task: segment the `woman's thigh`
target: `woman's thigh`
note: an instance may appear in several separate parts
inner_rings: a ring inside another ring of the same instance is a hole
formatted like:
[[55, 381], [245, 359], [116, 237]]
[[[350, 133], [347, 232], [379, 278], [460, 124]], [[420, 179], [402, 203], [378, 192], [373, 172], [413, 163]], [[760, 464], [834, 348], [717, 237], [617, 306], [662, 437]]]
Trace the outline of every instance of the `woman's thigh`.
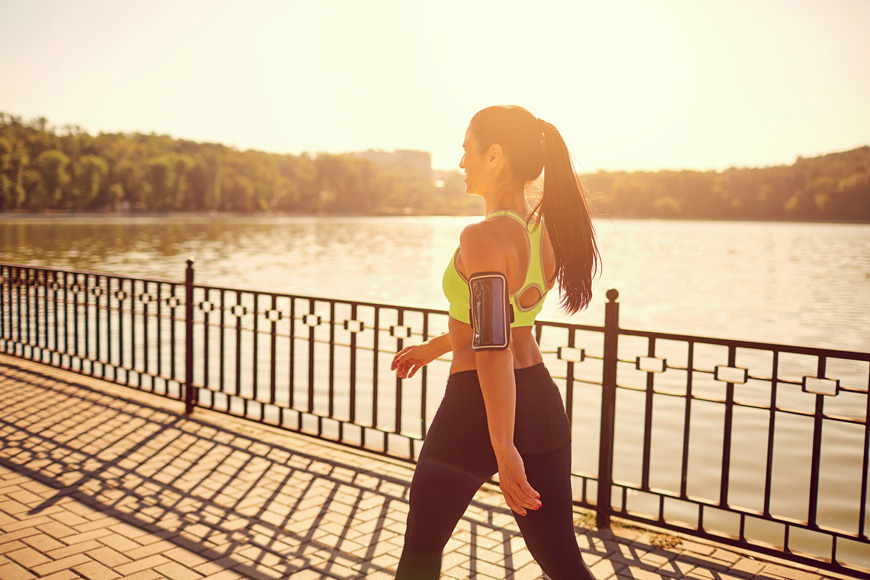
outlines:
[[428, 430], [417, 463], [433, 462], [448, 469], [470, 474], [485, 481], [495, 473], [497, 466], [494, 452], [490, 441], [485, 408], [482, 395], [479, 390], [468, 389], [457, 392], [447, 392]]
[[497, 466], [489, 439], [485, 414], [481, 400], [479, 410], [473, 396], [452, 396], [448, 392], [433, 420], [420, 453], [411, 486], [407, 538], [423, 549], [439, 549], [446, 542], [479, 487], [495, 473]]
[[521, 455], [544, 454], [561, 448], [569, 444], [571, 439], [570, 426], [558, 388], [543, 365], [536, 366], [516, 371], [516, 416], [514, 436], [514, 443]]

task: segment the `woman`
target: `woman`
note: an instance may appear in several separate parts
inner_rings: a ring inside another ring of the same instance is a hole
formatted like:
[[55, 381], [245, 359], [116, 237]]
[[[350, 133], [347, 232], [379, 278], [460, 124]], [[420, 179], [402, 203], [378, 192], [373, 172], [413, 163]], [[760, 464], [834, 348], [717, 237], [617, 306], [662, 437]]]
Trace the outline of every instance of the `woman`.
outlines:
[[[486, 219], [463, 229], [457, 251], [444, 274], [443, 287], [450, 304], [449, 333], [398, 352], [391, 365], [401, 378], [408, 378], [436, 358], [452, 349], [453, 359], [445, 395], [425, 439], [412, 482], [405, 544], [397, 574], [398, 579], [439, 578], [442, 549], [478, 488], [498, 471], [500, 488], [536, 561], [552, 580], [594, 578], [582, 559], [574, 536], [570, 465], [570, 428], [559, 393], [542, 362], [542, 356], [531, 330], [548, 291], [558, 280], [562, 307], [571, 314], [587, 306], [591, 297], [591, 282], [600, 262], [590, 217], [564, 141], [557, 129], [518, 106], [495, 106], [478, 111], [467, 127], [460, 166], [465, 172], [466, 193], [482, 196], [486, 204]], [[532, 210], [525, 195], [526, 185], [537, 179], [544, 169], [543, 198]]]

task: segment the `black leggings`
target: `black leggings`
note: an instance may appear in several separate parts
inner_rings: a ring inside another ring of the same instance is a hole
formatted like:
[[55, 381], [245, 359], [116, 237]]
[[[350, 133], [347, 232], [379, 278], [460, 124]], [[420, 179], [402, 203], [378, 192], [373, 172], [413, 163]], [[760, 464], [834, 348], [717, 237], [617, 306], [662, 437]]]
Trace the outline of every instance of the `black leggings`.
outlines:
[[[412, 482], [405, 543], [396, 578], [419, 580], [439, 577], [442, 551], [477, 490], [497, 472], [497, 464], [488, 431], [484, 402], [476, 370], [454, 373], [449, 377], [445, 395], [425, 439]], [[529, 550], [546, 574], [554, 580], [571, 579], [595, 579], [581, 557], [574, 533], [572, 495], [570, 476], [570, 428], [560, 395], [545, 366], [541, 364], [515, 371], [517, 398], [514, 442], [523, 459], [526, 475], [532, 487], [540, 493], [542, 506], [539, 510], [528, 510], [526, 516], [514, 515]]]

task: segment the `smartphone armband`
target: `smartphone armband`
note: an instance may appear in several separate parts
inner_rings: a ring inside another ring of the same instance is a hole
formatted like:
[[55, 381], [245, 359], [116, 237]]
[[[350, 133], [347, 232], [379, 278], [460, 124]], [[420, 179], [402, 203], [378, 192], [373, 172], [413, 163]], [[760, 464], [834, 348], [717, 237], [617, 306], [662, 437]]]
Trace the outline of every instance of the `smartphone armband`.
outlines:
[[513, 320], [513, 310], [510, 303], [506, 277], [503, 273], [485, 272], [472, 275], [468, 281], [470, 296], [470, 318], [472, 329], [472, 351], [489, 350], [503, 350], [509, 346], [510, 336], [510, 325]]

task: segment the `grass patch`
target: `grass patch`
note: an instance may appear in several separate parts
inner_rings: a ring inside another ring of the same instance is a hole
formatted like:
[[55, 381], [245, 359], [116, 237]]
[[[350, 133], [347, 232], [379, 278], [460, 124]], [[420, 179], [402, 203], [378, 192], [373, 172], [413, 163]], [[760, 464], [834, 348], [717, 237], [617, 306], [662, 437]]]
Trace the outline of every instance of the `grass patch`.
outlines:
[[596, 512], [585, 510], [576, 510], [574, 516], [574, 525], [586, 529], [597, 529], [596, 520]]
[[681, 539], [678, 537], [663, 533], [651, 533], [649, 536], [649, 544], [657, 549], [670, 550], [675, 549], [681, 545]]

